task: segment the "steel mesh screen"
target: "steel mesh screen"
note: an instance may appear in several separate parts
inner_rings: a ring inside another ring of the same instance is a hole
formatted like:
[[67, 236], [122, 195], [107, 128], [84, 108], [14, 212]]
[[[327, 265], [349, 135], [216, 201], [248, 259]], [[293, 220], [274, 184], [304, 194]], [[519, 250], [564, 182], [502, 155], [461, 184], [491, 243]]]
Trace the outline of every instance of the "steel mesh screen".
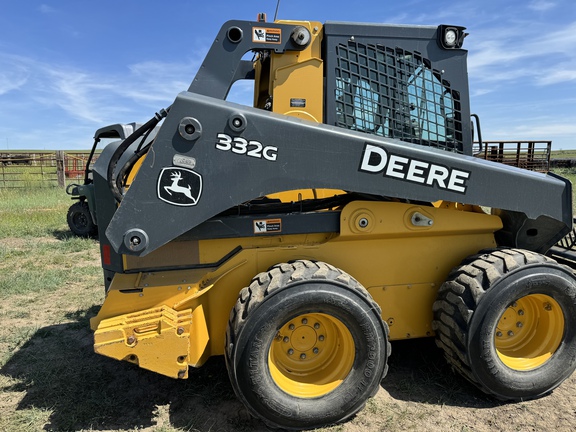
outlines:
[[394, 138], [413, 143], [462, 152], [462, 135], [460, 105], [458, 93], [450, 88], [450, 84], [441, 78], [441, 72], [432, 69], [430, 62], [417, 53], [378, 45], [363, 44], [349, 41], [347, 45], [341, 44], [336, 46], [337, 59], [335, 75], [336, 79], [335, 93], [336, 121], [338, 126], [386, 137]]

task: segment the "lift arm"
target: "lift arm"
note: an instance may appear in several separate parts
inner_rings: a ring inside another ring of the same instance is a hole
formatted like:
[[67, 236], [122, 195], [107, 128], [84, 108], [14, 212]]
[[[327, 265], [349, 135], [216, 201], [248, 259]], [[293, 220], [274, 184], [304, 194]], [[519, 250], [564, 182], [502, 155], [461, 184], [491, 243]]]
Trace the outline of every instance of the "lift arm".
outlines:
[[143, 256], [227, 209], [258, 197], [281, 191], [306, 188], [330, 188], [426, 202], [444, 200], [490, 207], [499, 210], [505, 225], [503, 236], [506, 244], [544, 252], [568, 231], [572, 224], [570, 183], [557, 176], [540, 174], [441, 150], [413, 145], [399, 141], [300, 120], [184, 91], [177, 98], [137, 176], [114, 215], [105, 233], [116, 252]]

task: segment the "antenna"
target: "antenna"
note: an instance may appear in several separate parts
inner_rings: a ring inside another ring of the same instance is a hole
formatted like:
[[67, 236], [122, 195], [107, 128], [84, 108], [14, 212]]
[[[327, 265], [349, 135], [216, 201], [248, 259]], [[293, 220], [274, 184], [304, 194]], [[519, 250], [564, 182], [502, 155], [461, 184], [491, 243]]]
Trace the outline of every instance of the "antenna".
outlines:
[[280, 0], [277, 0], [277, 4], [274, 18], [274, 23], [277, 19], [278, 13], [280, 2]]

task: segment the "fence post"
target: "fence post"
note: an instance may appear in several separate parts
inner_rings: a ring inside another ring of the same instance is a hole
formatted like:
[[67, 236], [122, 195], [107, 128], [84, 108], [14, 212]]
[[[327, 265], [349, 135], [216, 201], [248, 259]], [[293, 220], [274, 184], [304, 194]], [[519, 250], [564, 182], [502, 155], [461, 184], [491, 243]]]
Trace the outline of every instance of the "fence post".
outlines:
[[57, 175], [58, 186], [63, 188], [66, 186], [65, 183], [65, 152], [61, 150], [57, 150], [56, 153]]

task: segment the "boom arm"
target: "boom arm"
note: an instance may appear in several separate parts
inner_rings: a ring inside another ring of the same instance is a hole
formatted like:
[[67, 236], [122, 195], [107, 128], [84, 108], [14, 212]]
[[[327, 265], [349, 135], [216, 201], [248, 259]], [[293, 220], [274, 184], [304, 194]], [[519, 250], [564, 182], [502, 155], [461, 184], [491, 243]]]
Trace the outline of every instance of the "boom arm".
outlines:
[[[428, 202], [443, 200], [486, 206], [501, 210], [507, 235], [514, 246], [541, 251], [547, 249], [569, 230], [571, 223], [571, 192], [569, 183], [559, 178], [513, 168], [475, 158], [338, 128], [304, 121], [184, 91], [178, 96], [134, 182], [131, 186], [109, 225], [106, 234], [115, 250], [120, 253], [145, 255], [214, 216], [236, 205], [274, 192], [304, 188], [331, 188]], [[524, 191], [541, 198], [532, 201]]]

